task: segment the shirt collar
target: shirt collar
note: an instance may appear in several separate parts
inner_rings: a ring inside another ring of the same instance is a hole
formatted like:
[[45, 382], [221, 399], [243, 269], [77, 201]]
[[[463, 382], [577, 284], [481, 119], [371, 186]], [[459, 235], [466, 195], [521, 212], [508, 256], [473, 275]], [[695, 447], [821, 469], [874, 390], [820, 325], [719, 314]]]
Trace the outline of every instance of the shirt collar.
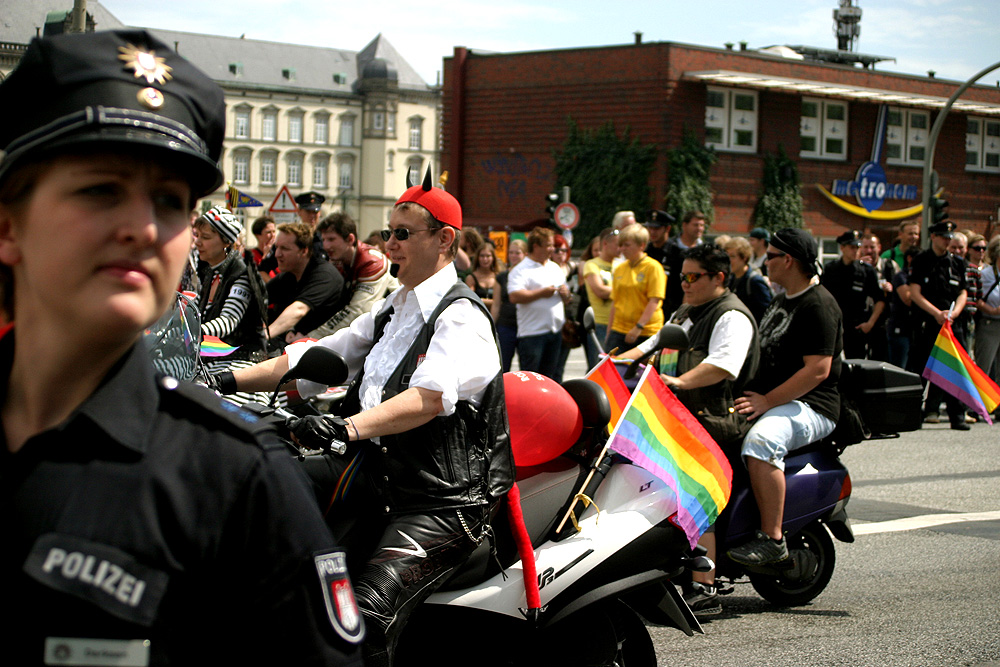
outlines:
[[[453, 263], [449, 262], [435, 273], [411, 290], [416, 298], [418, 307], [425, 322], [427, 321], [443, 297], [458, 280], [457, 272]], [[394, 307], [398, 313], [405, 300], [403, 293], [408, 290], [404, 287], [400, 287], [387, 298], [383, 308]]]

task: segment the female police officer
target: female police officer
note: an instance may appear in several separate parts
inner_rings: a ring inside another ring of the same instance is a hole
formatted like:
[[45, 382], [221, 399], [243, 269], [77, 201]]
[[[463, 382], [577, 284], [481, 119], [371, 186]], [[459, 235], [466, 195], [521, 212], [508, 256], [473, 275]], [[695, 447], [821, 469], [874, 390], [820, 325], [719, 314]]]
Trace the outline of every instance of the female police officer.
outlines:
[[4, 536], [0, 577], [8, 619], [3, 633], [4, 657], [12, 664], [343, 664], [356, 662], [354, 647], [362, 631], [342, 562], [292, 460], [269, 443], [267, 430], [205, 391], [154, 376], [138, 337], [170, 304], [190, 245], [189, 212], [197, 198], [214, 190], [222, 181], [218, 165], [224, 127], [222, 92], [207, 77], [145, 32], [123, 31], [58, 36], [34, 41], [0, 89], [0, 249], [8, 314], [14, 322], [0, 338], [0, 422], [5, 446], [0, 449], [0, 532]]

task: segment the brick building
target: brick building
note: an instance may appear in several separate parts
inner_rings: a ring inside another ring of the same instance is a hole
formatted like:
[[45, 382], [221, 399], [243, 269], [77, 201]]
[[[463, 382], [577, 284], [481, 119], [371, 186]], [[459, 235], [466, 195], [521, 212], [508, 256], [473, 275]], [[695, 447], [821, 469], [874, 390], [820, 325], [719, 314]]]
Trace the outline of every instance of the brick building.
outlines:
[[[719, 154], [711, 175], [716, 217], [712, 233], [747, 233], [759, 193], [765, 155], [781, 148], [796, 162], [802, 184], [806, 225], [827, 240], [845, 229], [873, 228], [889, 241], [898, 222], [893, 212], [919, 205], [928, 133], [940, 108], [960, 84], [935, 78], [874, 71], [879, 58], [803, 47], [776, 47], [764, 50], [722, 49], [673, 43], [638, 43], [629, 45], [504, 54], [478, 53], [459, 46], [444, 64], [442, 168], [449, 170], [448, 189], [462, 200], [467, 223], [496, 228], [542, 218], [545, 198], [555, 183], [553, 152], [566, 140], [568, 115], [584, 128], [595, 128], [611, 120], [619, 132], [627, 125], [633, 138], [659, 147], [659, 158], [650, 183], [653, 204], [662, 204], [667, 188], [667, 150], [679, 144], [685, 128], [692, 130]], [[953, 220], [982, 232], [993, 228], [1000, 202], [1000, 88], [973, 86], [961, 96], [946, 119], [933, 157]], [[861, 176], [876, 184], [863, 203], [850, 184]], [[864, 67], [818, 60], [824, 56], [857, 59]], [[879, 167], [859, 175], [859, 169], [870, 160]]]

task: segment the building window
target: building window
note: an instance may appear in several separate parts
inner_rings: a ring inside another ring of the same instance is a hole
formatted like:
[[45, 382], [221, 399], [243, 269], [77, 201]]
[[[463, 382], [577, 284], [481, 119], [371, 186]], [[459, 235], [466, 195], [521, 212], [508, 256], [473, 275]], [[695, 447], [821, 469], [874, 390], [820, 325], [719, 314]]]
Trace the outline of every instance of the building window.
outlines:
[[342, 190], [351, 190], [353, 183], [353, 162], [348, 159], [342, 159], [338, 165], [338, 188]]
[[247, 151], [236, 151], [233, 155], [233, 182], [238, 183], [245, 184], [249, 182], [249, 175], [250, 153]]
[[386, 131], [388, 135], [393, 136], [395, 135], [395, 127], [396, 113], [389, 111], [386, 115]]
[[373, 129], [377, 131], [383, 131], [385, 128], [385, 115], [384, 111], [374, 111], [372, 119], [373, 117], [372, 125]]
[[234, 137], [238, 139], [248, 139], [250, 135], [250, 110], [247, 108], [242, 108], [235, 111]]
[[719, 150], [742, 152], [756, 152], [758, 119], [756, 91], [709, 87], [707, 93], [705, 118], [706, 144]]
[[303, 158], [301, 154], [296, 153], [288, 156], [287, 161], [287, 181], [289, 186], [301, 187], [302, 183], [302, 176]]
[[315, 118], [315, 125], [314, 140], [316, 144], [327, 144], [328, 142], [329, 117], [325, 114], [320, 115], [318, 114]]
[[394, 161], [395, 155], [394, 151], [387, 151], [387, 162], [386, 171], [394, 171]]
[[967, 121], [966, 144], [966, 169], [974, 171], [1000, 171], [1000, 120], [970, 117]]
[[261, 138], [265, 141], [276, 141], [277, 112], [272, 110], [266, 110], [262, 112], [261, 119]]
[[289, 114], [288, 125], [289, 142], [300, 143], [304, 140], [302, 136], [303, 130], [303, 116], [301, 112]]
[[328, 179], [329, 157], [324, 154], [313, 156], [313, 182], [312, 184], [314, 188], [328, 188]]
[[422, 165], [422, 158], [412, 158], [407, 163], [408, 182], [415, 183], [422, 183], [420, 173]]
[[409, 120], [409, 141], [408, 148], [415, 150], [422, 150], [422, 130], [423, 118], [414, 118]]
[[925, 161], [928, 147], [929, 123], [929, 112], [898, 108], [890, 108], [888, 114], [886, 137], [886, 160], [888, 164], [915, 165], [923, 165]]
[[276, 182], [276, 174], [277, 154], [272, 152], [261, 153], [260, 163], [261, 169], [261, 185], [274, 185]]
[[800, 124], [800, 156], [805, 157], [846, 160], [847, 140], [847, 103], [811, 98], [803, 98], [802, 102]]
[[354, 116], [345, 116], [340, 118], [340, 127], [339, 144], [342, 146], [354, 146]]

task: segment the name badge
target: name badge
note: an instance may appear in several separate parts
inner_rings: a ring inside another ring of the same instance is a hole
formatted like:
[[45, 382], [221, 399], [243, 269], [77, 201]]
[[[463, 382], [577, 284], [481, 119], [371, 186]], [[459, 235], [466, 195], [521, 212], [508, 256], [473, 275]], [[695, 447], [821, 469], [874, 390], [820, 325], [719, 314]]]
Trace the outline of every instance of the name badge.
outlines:
[[169, 578], [166, 573], [141, 564], [129, 554], [115, 547], [90, 541], [79, 537], [50, 533], [41, 536], [37, 539], [24, 565], [24, 572], [43, 585], [66, 594], [88, 601], [115, 617], [147, 627], [151, 626], [156, 617], [157, 608], [166, 590]]
[[149, 656], [150, 644], [149, 640], [112, 640], [50, 637], [45, 639], [44, 658], [44, 665], [51, 665], [138, 667], [145, 667], [149, 665]]

